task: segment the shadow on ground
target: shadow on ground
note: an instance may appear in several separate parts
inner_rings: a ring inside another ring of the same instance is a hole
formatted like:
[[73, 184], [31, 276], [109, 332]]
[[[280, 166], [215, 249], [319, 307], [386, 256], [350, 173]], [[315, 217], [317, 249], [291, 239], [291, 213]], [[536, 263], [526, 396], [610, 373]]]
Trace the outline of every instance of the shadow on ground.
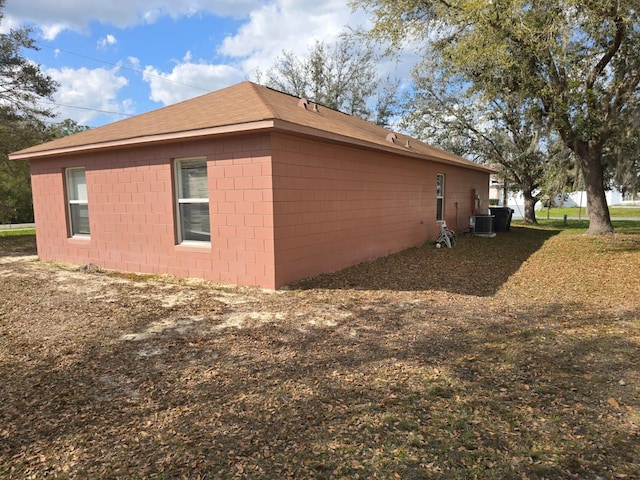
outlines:
[[504, 318], [499, 311], [469, 320], [454, 319], [456, 309], [441, 314], [454, 320], [433, 325], [415, 308], [398, 309], [395, 304], [377, 310], [350, 305], [351, 316], [331, 327], [298, 328], [298, 324], [277, 324], [205, 334], [167, 335], [139, 343], [98, 340], [72, 344], [60, 355], [41, 354], [12, 366], [13, 381], [4, 375], [5, 394], [0, 413], [3, 423], [0, 463], [12, 460], [16, 473], [0, 470], [8, 478], [49, 473], [74, 478], [452, 478], [629, 478], [638, 473], [636, 438], [622, 416], [626, 405], [633, 405], [633, 389], [616, 386], [614, 380], [632, 371], [638, 356], [626, 357], [636, 346], [617, 326], [618, 318], [584, 314], [570, 331], [560, 324], [583, 311], [582, 305], [554, 307], [560, 323], [540, 322], [549, 314], [549, 306], [529, 309], [529, 320]]
[[493, 239], [468, 235], [459, 236], [453, 249], [444, 248], [436, 249], [432, 244], [413, 248], [369, 262], [362, 263], [343, 270], [294, 283], [290, 287], [294, 289], [351, 289], [413, 291], [436, 290], [468, 295], [485, 296], [493, 296], [514, 272], [550, 238], [558, 234], [561, 230], [512, 227], [509, 232], [499, 233]]
[[[442, 248], [437, 249], [431, 244], [410, 249], [335, 272], [294, 283], [289, 287], [296, 290], [317, 289], [346, 289], [414, 291], [436, 290], [468, 295], [483, 296], [493, 296], [514, 272], [550, 238], [560, 233], [560, 229], [537, 229], [512, 226], [510, 231], [497, 234], [495, 238], [488, 238], [465, 235], [459, 236], [453, 249]], [[36, 254], [35, 235], [0, 237], [0, 256], [24, 256]]]
[[5, 256], [28, 256], [37, 254], [36, 243], [36, 237], [32, 233], [27, 235], [14, 235], [0, 236], [0, 257]]
[[[253, 289], [221, 291], [209, 286], [117, 279], [90, 272], [62, 278], [57, 270], [23, 262], [3, 267], [0, 298], [0, 479], [46, 478], [155, 479], [206, 478], [323, 479], [338, 478], [419, 479], [502, 478], [611, 480], [640, 477], [639, 310], [636, 302], [596, 303], [563, 300], [539, 301], [515, 294], [514, 299], [486, 298], [557, 232], [516, 228], [493, 239], [464, 237], [454, 250], [418, 248], [314, 280], [334, 288], [268, 293]], [[611, 285], [600, 281], [623, 269], [601, 269], [589, 280], [591, 293]], [[554, 256], [537, 278], [551, 278], [558, 273]], [[432, 294], [431, 289], [471, 294], [462, 298]], [[637, 257], [622, 257], [628, 266]]]

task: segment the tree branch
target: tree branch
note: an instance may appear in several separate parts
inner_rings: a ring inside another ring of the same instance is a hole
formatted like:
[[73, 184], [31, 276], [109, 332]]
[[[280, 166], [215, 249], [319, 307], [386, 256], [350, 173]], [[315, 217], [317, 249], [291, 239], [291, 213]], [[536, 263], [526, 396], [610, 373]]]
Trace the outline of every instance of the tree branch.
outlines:
[[626, 29], [624, 21], [620, 16], [616, 16], [615, 21], [616, 31], [613, 43], [609, 47], [600, 60], [590, 72], [586, 80], [586, 86], [588, 90], [592, 89], [596, 81], [619, 50], [623, 40]]

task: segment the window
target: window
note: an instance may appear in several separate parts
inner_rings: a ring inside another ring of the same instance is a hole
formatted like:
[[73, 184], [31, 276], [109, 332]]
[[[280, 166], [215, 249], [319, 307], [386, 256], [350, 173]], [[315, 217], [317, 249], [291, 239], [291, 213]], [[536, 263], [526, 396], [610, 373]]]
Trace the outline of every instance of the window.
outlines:
[[210, 229], [209, 202], [206, 159], [181, 159], [175, 161], [177, 227], [179, 243], [202, 242], [210, 243]]
[[87, 189], [85, 172], [85, 168], [70, 168], [65, 170], [67, 190], [68, 207], [69, 229], [71, 236], [89, 236], [90, 232]]
[[444, 220], [444, 202], [445, 182], [445, 178], [444, 174], [437, 174], [436, 185], [436, 220], [440, 221]]

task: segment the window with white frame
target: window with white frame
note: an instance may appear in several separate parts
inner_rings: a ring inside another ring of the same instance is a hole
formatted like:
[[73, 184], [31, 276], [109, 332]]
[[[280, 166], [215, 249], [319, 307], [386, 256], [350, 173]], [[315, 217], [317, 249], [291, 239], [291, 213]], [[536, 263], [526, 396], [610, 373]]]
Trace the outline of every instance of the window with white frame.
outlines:
[[71, 236], [89, 237], [90, 233], [89, 216], [87, 188], [85, 170], [84, 168], [68, 168], [65, 172], [67, 192], [69, 226], [69, 232]]
[[445, 174], [437, 174], [436, 183], [436, 220], [440, 221], [444, 220], [444, 207], [445, 185]]
[[175, 163], [177, 230], [179, 243], [210, 243], [210, 226], [209, 201], [206, 159], [202, 158], [177, 159]]

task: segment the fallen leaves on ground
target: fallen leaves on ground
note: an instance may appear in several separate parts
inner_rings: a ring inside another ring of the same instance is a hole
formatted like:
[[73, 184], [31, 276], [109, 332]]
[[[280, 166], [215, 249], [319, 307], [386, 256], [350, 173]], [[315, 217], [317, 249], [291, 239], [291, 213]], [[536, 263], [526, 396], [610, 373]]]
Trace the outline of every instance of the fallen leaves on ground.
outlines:
[[121, 479], [316, 478], [447, 479], [640, 478], [640, 306], [640, 235], [619, 235], [600, 239], [564, 232], [518, 227], [493, 239], [461, 236], [455, 249], [416, 248], [299, 283], [279, 293], [162, 277], [148, 277], [39, 262], [23, 255], [33, 254], [33, 238], [0, 237], [0, 478], [106, 478]]

